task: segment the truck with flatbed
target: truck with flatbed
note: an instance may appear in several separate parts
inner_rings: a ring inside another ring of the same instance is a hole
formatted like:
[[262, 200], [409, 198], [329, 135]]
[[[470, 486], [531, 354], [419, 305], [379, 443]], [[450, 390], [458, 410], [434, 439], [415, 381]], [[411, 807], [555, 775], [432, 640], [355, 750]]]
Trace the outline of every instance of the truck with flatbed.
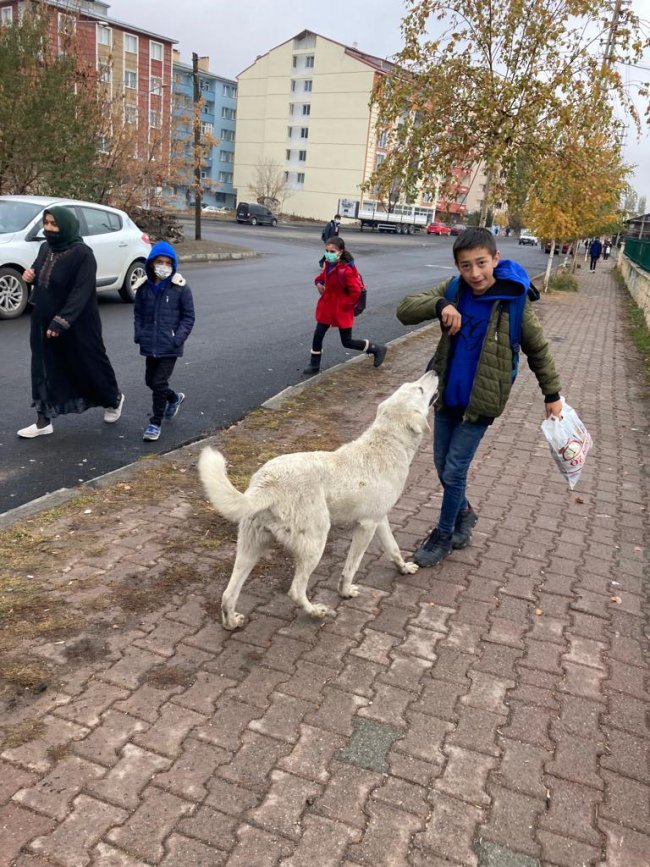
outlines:
[[390, 211], [382, 203], [373, 201], [364, 201], [359, 207], [357, 215], [360, 231], [368, 228], [382, 232], [389, 232], [409, 235], [426, 228], [433, 218], [434, 213], [432, 208], [426, 208], [408, 205], [395, 205]]

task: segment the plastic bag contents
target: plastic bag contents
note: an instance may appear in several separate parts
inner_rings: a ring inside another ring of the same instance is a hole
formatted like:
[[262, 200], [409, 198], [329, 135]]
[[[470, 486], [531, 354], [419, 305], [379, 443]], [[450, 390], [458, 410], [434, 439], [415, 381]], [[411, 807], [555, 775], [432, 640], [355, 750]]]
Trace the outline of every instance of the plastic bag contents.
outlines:
[[542, 421], [541, 428], [548, 443], [552, 455], [561, 473], [566, 479], [571, 490], [577, 484], [588, 453], [592, 445], [592, 438], [573, 408], [562, 398], [563, 409], [561, 417], [552, 416]]

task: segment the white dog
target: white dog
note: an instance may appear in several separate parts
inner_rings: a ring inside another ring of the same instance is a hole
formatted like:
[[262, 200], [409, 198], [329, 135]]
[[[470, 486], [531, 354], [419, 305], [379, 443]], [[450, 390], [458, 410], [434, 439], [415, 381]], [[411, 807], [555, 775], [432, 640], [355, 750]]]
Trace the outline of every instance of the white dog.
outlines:
[[338, 586], [339, 594], [345, 598], [358, 595], [359, 591], [352, 581], [367, 548], [376, 531], [383, 550], [403, 574], [416, 572], [418, 566], [404, 561], [389, 525], [387, 515], [402, 493], [412, 461], [428, 425], [428, 411], [437, 389], [438, 379], [434, 372], [428, 372], [415, 382], [406, 383], [379, 405], [374, 423], [358, 438], [332, 452], [320, 451], [287, 454], [271, 459], [252, 476], [248, 489], [242, 495], [228, 480], [223, 454], [209, 448], [203, 449], [198, 464], [199, 474], [210, 502], [220, 515], [239, 524], [236, 559], [230, 580], [222, 598], [222, 623], [229, 631], [243, 625], [245, 617], [235, 611], [241, 588], [255, 565], [274, 539], [286, 548], [294, 558], [295, 570], [288, 596], [312, 616], [321, 618], [330, 613], [326, 606], [312, 603], [306, 598], [309, 578], [321, 559], [331, 525], [355, 524], [351, 544]]

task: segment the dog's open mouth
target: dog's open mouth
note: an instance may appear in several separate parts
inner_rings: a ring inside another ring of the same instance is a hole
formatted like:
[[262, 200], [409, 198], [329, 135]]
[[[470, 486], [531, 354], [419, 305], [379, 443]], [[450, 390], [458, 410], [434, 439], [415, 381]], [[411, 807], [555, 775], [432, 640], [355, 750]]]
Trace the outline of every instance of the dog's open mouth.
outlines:
[[432, 396], [430, 402], [429, 401], [429, 406], [433, 405], [436, 400], [437, 399], [439, 394], [439, 390], [437, 388], [436, 390]]

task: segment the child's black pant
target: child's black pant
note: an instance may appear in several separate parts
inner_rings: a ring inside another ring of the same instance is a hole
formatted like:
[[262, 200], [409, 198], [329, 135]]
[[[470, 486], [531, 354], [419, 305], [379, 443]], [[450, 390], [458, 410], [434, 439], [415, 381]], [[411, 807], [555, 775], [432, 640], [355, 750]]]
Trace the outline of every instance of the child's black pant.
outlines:
[[[367, 341], [352, 338], [352, 328], [339, 328], [340, 337], [343, 347], [362, 351], [367, 348]], [[330, 327], [329, 325], [321, 323], [317, 323], [312, 342], [312, 352], [317, 353], [321, 352], [324, 337]]]
[[179, 397], [169, 386], [169, 380], [172, 374], [177, 358], [172, 356], [170, 357], [146, 357], [146, 363], [145, 380], [146, 384], [153, 392], [151, 423], [160, 427], [167, 403], [176, 401]]

